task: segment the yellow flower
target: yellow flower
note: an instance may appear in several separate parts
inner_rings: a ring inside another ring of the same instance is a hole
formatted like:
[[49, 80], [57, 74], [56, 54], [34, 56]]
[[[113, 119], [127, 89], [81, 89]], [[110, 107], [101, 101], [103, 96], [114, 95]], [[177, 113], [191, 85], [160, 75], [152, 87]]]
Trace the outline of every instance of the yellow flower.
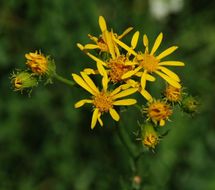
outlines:
[[[129, 59], [129, 58], [128, 54], [124, 55], [125, 54], [120, 54], [118, 47], [114, 47], [116, 48], [111, 49], [112, 54], [110, 59], [105, 61], [102, 60], [97, 57], [86, 51], [84, 51], [86, 54], [96, 62], [98, 71], [93, 70], [95, 69], [88, 68], [84, 69], [84, 72], [88, 74], [98, 74], [98, 73], [103, 76], [104, 74], [109, 76], [109, 80], [113, 83], [120, 83], [124, 82], [125, 83], [123, 86], [124, 89], [132, 87], [137, 88], [138, 88], [138, 90], [141, 94], [143, 96], [148, 100], [152, 100], [152, 97], [145, 89], [141, 87], [140, 83], [137, 82], [128, 78], [124, 79], [122, 77], [124, 74], [134, 69], [133, 61], [132, 63]], [[149, 81], [154, 81], [155, 79], [154, 77], [148, 74], [146, 74], [146, 79]], [[82, 50], [84, 50], [84, 49], [83, 45], [79, 44], [76, 45]], [[137, 72], [135, 75], [138, 76], [140, 73]]]
[[149, 44], [148, 39], [146, 35], [143, 36], [143, 44], [145, 47], [145, 52], [135, 52], [134, 49], [136, 46], [139, 37], [140, 36], [135, 33], [132, 39], [134, 45], [130, 47], [125, 44], [118, 39], [115, 38], [114, 41], [127, 51], [134, 56], [133, 64], [137, 66], [133, 71], [130, 71], [123, 75], [122, 78], [128, 78], [135, 74], [139, 72], [139, 74], [141, 78], [141, 84], [142, 88], [145, 88], [147, 78], [146, 77], [148, 73], [148, 75], [154, 73], [155, 73], [161, 77], [165, 80], [171, 85], [177, 88], [181, 88], [180, 81], [179, 77], [173, 72], [165, 67], [166, 66], [184, 66], [184, 63], [179, 61], [162, 61], [160, 60], [172, 53], [178, 48], [177, 46], [173, 46], [167, 49], [161, 53], [157, 56], [155, 54], [156, 50], [157, 50], [161, 43], [163, 38], [163, 34], [161, 32], [159, 35], [155, 41], [155, 42], [152, 48], [151, 52], [149, 52]]
[[[129, 56], [123, 55], [125, 54], [120, 54], [118, 47], [112, 48], [114, 47], [110, 45], [112, 54], [111, 53], [111, 57], [107, 60], [103, 61], [103, 60], [97, 57], [86, 51], [84, 51], [85, 53], [97, 63], [97, 67], [99, 74], [104, 75], [103, 71], [104, 73], [105, 71], [108, 75], [110, 79], [110, 81], [114, 83], [122, 82], [126, 81], [121, 77], [127, 72], [130, 71], [135, 67], [131, 65], [129, 65], [130, 61], [128, 57]], [[97, 72], [93, 69], [87, 68], [84, 70], [88, 72], [86, 73], [94, 74]], [[84, 48], [81, 44], [77, 44], [80, 49], [83, 50], [84, 50]]]
[[47, 73], [48, 67], [48, 60], [43, 54], [42, 55], [40, 51], [39, 54], [36, 50], [35, 53], [31, 53], [31, 52], [27, 54], [25, 54], [25, 56], [27, 60], [26, 64], [31, 68], [32, 72], [33, 72], [39, 75], [43, 75]]
[[[109, 32], [107, 28], [106, 22], [103, 16], [99, 16], [99, 26], [101, 31], [101, 35], [98, 38], [89, 34], [90, 35], [88, 35], [91, 40], [95, 42], [95, 44], [88, 44], [84, 46], [84, 49], [98, 49], [102, 52], [105, 52], [112, 53], [110, 47], [111, 49], [109, 41], [110, 43], [111, 41], [111, 45], [116, 46], [116, 43], [114, 42], [112, 37], [114, 36], [118, 39], [121, 39], [130, 32], [133, 28], [131, 27], [127, 28], [122, 34], [118, 36], [117, 34], [113, 33], [113, 31]], [[108, 34], [112, 34], [110, 35], [108, 37]], [[111, 37], [110, 39], [108, 38]]]
[[164, 126], [165, 124], [165, 120], [167, 120], [172, 113], [172, 109], [171, 109], [170, 105], [163, 101], [158, 100], [154, 100], [153, 102], [148, 103], [148, 107], [143, 109], [145, 110], [144, 111], [147, 115], [148, 119], [152, 120], [155, 124], [159, 123], [160, 126]]
[[37, 86], [38, 83], [36, 79], [33, 75], [34, 74], [31, 74], [25, 71], [20, 72], [14, 73], [13, 73], [11, 77], [11, 82], [13, 86], [15, 91], [23, 91], [23, 90], [28, 88], [32, 88], [36, 86]]
[[96, 125], [97, 121], [97, 119], [101, 126], [103, 126], [103, 123], [101, 119], [101, 115], [104, 113], [109, 112], [112, 118], [116, 121], [117, 121], [121, 118], [117, 112], [114, 108], [114, 106], [127, 106], [131, 105], [136, 104], [136, 100], [134, 99], [123, 99], [117, 100], [119, 99], [132, 94], [136, 92], [138, 90], [135, 88], [131, 88], [124, 90], [121, 89], [121, 87], [118, 87], [112, 91], [108, 91], [108, 80], [107, 75], [103, 75], [102, 83], [103, 89], [100, 91], [96, 86], [89, 76], [85, 73], [81, 71], [81, 78], [80, 76], [76, 74], [72, 74], [73, 79], [76, 83], [87, 91], [92, 95], [92, 99], [84, 99], [79, 101], [75, 104], [75, 108], [78, 108], [82, 106], [86, 103], [90, 103], [93, 104], [94, 109], [92, 117], [91, 126], [92, 130]]
[[181, 88], [176, 88], [170, 85], [168, 85], [165, 90], [164, 92], [165, 98], [169, 101], [174, 103], [179, 102], [181, 101], [182, 97], [182, 92]]
[[142, 135], [142, 142], [145, 146], [149, 148], [153, 148], [154, 150], [155, 146], [159, 143], [159, 138], [157, 133], [154, 129], [154, 127], [150, 124], [147, 123], [145, 124], [142, 126], [141, 125]]

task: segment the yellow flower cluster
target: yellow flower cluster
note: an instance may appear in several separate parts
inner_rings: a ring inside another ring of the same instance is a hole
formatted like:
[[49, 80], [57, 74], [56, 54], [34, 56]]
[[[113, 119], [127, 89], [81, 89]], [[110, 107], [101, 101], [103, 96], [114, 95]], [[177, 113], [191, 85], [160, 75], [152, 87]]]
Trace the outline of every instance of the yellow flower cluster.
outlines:
[[[171, 89], [166, 89], [166, 94], [168, 101], [179, 102], [181, 85], [179, 76], [167, 68], [166, 66], [184, 66], [184, 63], [180, 61], [167, 61], [163, 59], [175, 51], [179, 47], [175, 46], [170, 47], [158, 54], [156, 53], [163, 39], [163, 34], [160, 33], [153, 44], [151, 50], [149, 47], [149, 41], [147, 35], [143, 34], [143, 50], [137, 50], [136, 48], [139, 40], [140, 32], [136, 31], [133, 35], [129, 45], [125, 44], [121, 39], [134, 29], [131, 27], [127, 28], [120, 36], [112, 30], [108, 28], [104, 17], [100, 16], [98, 21], [101, 33], [98, 37], [92, 35], [88, 35], [92, 43], [84, 45], [78, 43], [76, 46], [95, 62], [95, 66], [85, 68], [80, 74], [82, 75], [72, 74], [72, 76], [75, 82], [91, 94], [91, 99], [85, 99], [81, 100], [74, 105], [77, 108], [87, 103], [93, 104], [93, 110], [91, 128], [95, 128], [97, 120], [102, 127], [103, 123], [101, 117], [103, 113], [108, 112], [115, 121], [119, 121], [120, 117], [116, 110], [115, 106], [128, 106], [136, 104], [137, 100], [129, 98], [120, 99], [138, 92], [148, 101], [148, 106], [145, 110], [147, 117], [156, 124], [163, 126], [168, 118], [172, 113], [171, 107], [165, 101], [155, 101], [152, 95], [147, 89], [148, 82], [152, 82], [156, 80], [154, 74], [158, 75], [168, 83]], [[100, 75], [102, 86], [101, 90], [97, 87], [89, 75]], [[147, 139], [145, 144], [149, 144], [150, 142], [154, 142], [152, 136]]]

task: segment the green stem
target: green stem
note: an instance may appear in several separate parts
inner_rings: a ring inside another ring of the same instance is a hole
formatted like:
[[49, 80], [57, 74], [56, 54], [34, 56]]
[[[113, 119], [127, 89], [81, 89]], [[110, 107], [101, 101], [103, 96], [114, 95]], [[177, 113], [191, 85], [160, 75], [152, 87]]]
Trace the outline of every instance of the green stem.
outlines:
[[74, 82], [65, 78], [61, 76], [56, 73], [55, 72], [54, 78], [61, 82], [65, 84], [73, 87], [75, 84]]
[[132, 159], [135, 159], [136, 155], [134, 147], [130, 139], [130, 138], [123, 128], [124, 127], [122, 127], [118, 125], [117, 128], [117, 133], [119, 137], [119, 138], [126, 149], [129, 155]]
[[[131, 160], [132, 179], [136, 176], [138, 176], [138, 162], [144, 153], [144, 151], [138, 152], [137, 148], [135, 147], [130, 138], [127, 132], [123, 127], [118, 124], [117, 127], [117, 133], [121, 142], [124, 146], [127, 151], [129, 156]], [[141, 187], [141, 185], [135, 184], [132, 180], [131, 189], [134, 190], [139, 190]]]

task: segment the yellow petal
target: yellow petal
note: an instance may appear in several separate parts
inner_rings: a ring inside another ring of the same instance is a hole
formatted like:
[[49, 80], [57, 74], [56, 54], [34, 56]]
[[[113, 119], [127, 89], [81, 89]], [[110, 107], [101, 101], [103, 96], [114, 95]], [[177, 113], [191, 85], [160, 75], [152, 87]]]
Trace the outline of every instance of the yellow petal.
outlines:
[[121, 91], [122, 87], [121, 89], [121, 86], [118, 87], [111, 92], [110, 95], [113, 96]]
[[98, 120], [100, 125], [103, 126], [103, 122], [100, 117], [101, 117], [101, 113], [99, 112], [98, 116]]
[[139, 87], [139, 83], [134, 80], [130, 79], [125, 82], [131, 87], [139, 88], [137, 87]]
[[103, 90], [106, 91], [107, 91], [108, 86], [108, 82], [109, 82], [107, 74], [103, 76], [102, 81]]
[[146, 100], [151, 101], [152, 101], [152, 97], [149, 93], [149, 92], [144, 89], [143, 88], [140, 92], [141, 94]]
[[113, 59], [116, 57], [115, 54], [113, 42], [111, 35], [111, 33], [106, 30], [105, 29], [104, 33], [106, 40], [107, 45], [110, 53]]
[[93, 69], [89, 68], [86, 68], [82, 71], [84, 72], [88, 75], [93, 74], [97, 74], [97, 71]]
[[144, 90], [145, 89], [146, 83], [146, 72], [148, 71], [145, 70], [142, 75], [141, 78], [141, 86]]
[[131, 48], [124, 43], [115, 38], [114, 39], [114, 40], [116, 43], [127, 51], [135, 56], [138, 54]]
[[152, 82], [156, 80], [155, 77], [151, 76], [153, 75], [147, 74], [146, 75], [146, 80], [151, 81]]
[[126, 90], [131, 87], [132, 87], [131, 84], [127, 83], [122, 85], [121, 86], [121, 90]]
[[133, 66], [139, 63], [132, 61], [127, 61], [123, 64], [126, 66]]
[[122, 38], [130, 32], [133, 28], [134, 27], [130, 27], [126, 29], [122, 34], [117, 37], [117, 39], [121, 39]]
[[113, 101], [113, 105], [120, 106], [126, 106], [135, 104], [138, 102], [134, 99], [124, 99], [122, 100], [118, 100], [114, 102]]
[[131, 42], [131, 46], [134, 50], [135, 49], [139, 38], [139, 31], [135, 32], [135, 33], [132, 38]]
[[129, 88], [131, 89], [127, 89], [125, 90], [120, 92], [112, 97], [114, 99], [116, 99], [124, 97], [130, 95], [134, 93], [139, 89], [136, 88]]
[[89, 34], [88, 33], [88, 37], [93, 41], [96, 43], [98, 42], [98, 38]]
[[110, 107], [109, 112], [111, 116], [115, 121], [119, 121], [120, 117], [118, 113], [117, 113], [115, 109], [111, 108]]
[[91, 103], [94, 101], [89, 99], [88, 99], [84, 99], [79, 101], [75, 104], [75, 108], [78, 108], [82, 106], [86, 103]]
[[170, 70], [164, 67], [160, 66], [158, 68], [167, 75], [171, 78], [178, 82], [180, 82], [180, 79], [177, 74], [176, 74]]
[[106, 63], [95, 56], [88, 52], [85, 52], [87, 55], [95, 61], [100, 63], [105, 66], [108, 65]]
[[164, 51], [155, 58], [158, 59], [159, 59], [159, 60], [167, 56], [175, 51], [178, 47], [177, 46], [173, 46], [169, 48]]
[[99, 93], [99, 90], [98, 89], [94, 83], [91, 79], [86, 73], [82, 72], [81, 71], [81, 76], [82, 76], [84, 80], [88, 85], [94, 92]]
[[164, 126], [165, 124], [165, 120], [161, 119], [159, 122], [160, 127], [161, 126]]
[[143, 37], [143, 44], [145, 47], [149, 47], [148, 46], [149, 42], [148, 44], [148, 39], [147, 35], [144, 34]]
[[84, 49], [98, 49], [100, 47], [98, 45], [92, 44], [88, 44], [84, 46]]
[[88, 85], [80, 76], [76, 74], [72, 74], [73, 80], [80, 86], [86, 90], [93, 95], [95, 95], [95, 93]]
[[103, 76], [105, 75], [106, 71], [102, 64], [100, 63], [102, 62], [97, 62], [96, 65], [97, 63], [97, 68], [100, 74]]
[[77, 46], [80, 50], [84, 50], [84, 46], [82, 44], [78, 43], [77, 42]]
[[121, 78], [124, 79], [129, 78], [133, 75], [137, 73], [141, 68], [142, 67], [137, 67], [137, 68], [131, 71], [126, 72], [128, 73], [123, 74]]
[[96, 125], [99, 113], [99, 109], [97, 108], [95, 108], [94, 112], [93, 112], [91, 124], [91, 129], [93, 129]]
[[180, 83], [179, 83], [168, 76], [158, 71], [155, 71], [155, 73], [162, 77], [162, 78], [168, 82], [168, 83], [176, 88], [181, 88], [181, 87]]
[[145, 52], [148, 52], [149, 50], [148, 51], [149, 45], [147, 34], [146, 36], [144, 33], [143, 38], [143, 44], [145, 47]]
[[29, 54], [25, 54], [25, 58], [29, 60], [32, 60], [32, 58]]
[[182, 62], [178, 61], [166, 61], [158, 63], [158, 65], [165, 66], [182, 66], [186, 65]]
[[105, 32], [103, 31], [107, 30], [106, 22], [103, 16], [99, 16], [99, 25], [102, 32]]
[[150, 55], [153, 55], [156, 51], [160, 45], [162, 41], [163, 37], [163, 33], [160, 33], [156, 39], [152, 49]]

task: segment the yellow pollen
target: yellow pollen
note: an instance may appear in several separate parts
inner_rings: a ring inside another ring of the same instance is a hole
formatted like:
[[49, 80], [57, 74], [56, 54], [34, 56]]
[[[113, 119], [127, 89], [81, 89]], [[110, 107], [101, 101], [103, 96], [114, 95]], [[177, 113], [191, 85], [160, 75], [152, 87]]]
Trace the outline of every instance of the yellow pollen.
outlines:
[[154, 148], [158, 143], [158, 137], [156, 135], [152, 134], [148, 134], [145, 138], [144, 137], [143, 144], [149, 147], [150, 147]]
[[94, 104], [96, 108], [98, 108], [100, 112], [108, 112], [109, 110], [109, 109], [113, 107], [113, 106], [112, 102], [113, 103], [112, 99], [107, 92], [101, 92], [95, 96], [94, 95], [94, 99], [93, 104]]
[[141, 54], [142, 53], [138, 54], [136, 58], [138, 62], [139, 62], [141, 66], [149, 72], [151, 73], [157, 70], [158, 68], [159, 59], [158, 61], [154, 56], [147, 53]]
[[109, 68], [110, 66], [109, 76], [112, 82], [115, 83], [123, 81], [123, 79], [121, 77], [127, 72], [131, 70], [132, 70], [132, 66], [129, 66], [125, 65], [125, 61], [128, 59], [124, 56], [120, 56], [115, 59], [111, 59], [108, 64]]
[[169, 101], [173, 102], [177, 102], [181, 100], [181, 89], [173, 87], [174, 86], [168, 85], [164, 93], [164, 94]]
[[163, 120], [168, 119], [168, 118], [172, 113], [172, 111], [169, 105], [163, 102], [157, 101], [158, 102], [151, 103], [148, 108], [147, 110], [148, 114], [148, 115], [152, 120], [159, 121]]

